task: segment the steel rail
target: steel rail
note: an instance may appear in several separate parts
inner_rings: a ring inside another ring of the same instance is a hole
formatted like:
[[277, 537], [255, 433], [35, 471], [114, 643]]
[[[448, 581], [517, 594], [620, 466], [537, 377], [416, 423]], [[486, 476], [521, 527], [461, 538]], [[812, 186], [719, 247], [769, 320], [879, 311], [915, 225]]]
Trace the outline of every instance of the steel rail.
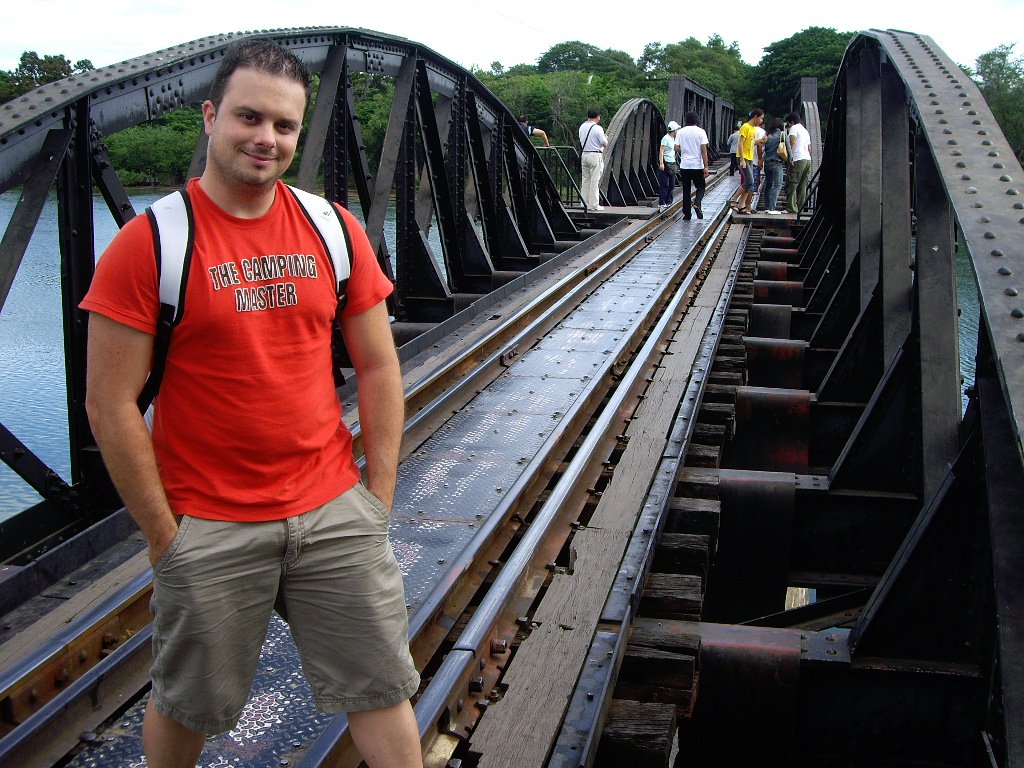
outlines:
[[415, 709], [421, 736], [441, 719], [444, 710], [450, 707], [455, 690], [453, 683], [463, 680], [473, 662], [480, 656], [497, 620], [519, 588], [528, 569], [536, 560], [536, 552], [582, 478], [587, 476], [589, 467], [604, 460], [604, 453], [598, 450], [601, 443], [614, 433], [627, 402], [635, 397], [634, 386], [649, 374], [650, 366], [655, 357], [660, 356], [659, 348], [670, 325], [679, 320], [678, 314], [712, 254], [710, 247], [705, 249], [701, 256], [691, 263], [642, 348], [638, 353], [560, 479], [550, 493], [514, 553], [504, 565], [484, 601], [477, 607], [452, 650], [465, 653], [450, 653], [418, 701]]
[[[687, 387], [674, 420], [665, 451], [654, 474], [641, 517], [631, 536], [625, 557], [630, 563], [628, 583], [623, 578], [625, 571], [620, 573], [618, 581], [624, 584], [621, 589], [614, 589], [601, 618], [620, 622], [620, 632], [596, 632], [587, 658], [608, 658], [609, 662], [589, 672], [585, 686], [577, 685], [566, 711], [580, 713], [572, 727], [563, 727], [552, 751], [551, 765], [593, 765], [599, 747], [603, 718], [613, 694], [617, 672], [626, 653], [629, 627], [639, 604], [639, 598], [654, 563], [656, 545], [665, 524], [679, 470], [683, 466], [702, 404], [710, 370], [723, 332], [725, 316], [731, 301], [745, 251], [749, 228], [745, 228], [710, 323], [702, 339]], [[723, 221], [707, 246], [702, 261], [714, 252], [716, 259], [732, 221], [732, 216]]]

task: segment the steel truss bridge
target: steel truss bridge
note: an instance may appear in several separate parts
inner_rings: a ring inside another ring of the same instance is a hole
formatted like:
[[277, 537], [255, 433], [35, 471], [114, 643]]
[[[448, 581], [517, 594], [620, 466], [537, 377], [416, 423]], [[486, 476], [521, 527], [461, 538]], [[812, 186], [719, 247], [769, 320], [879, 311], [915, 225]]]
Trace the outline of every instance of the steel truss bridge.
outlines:
[[[228, 44], [258, 33], [291, 48], [320, 78], [296, 180], [362, 212], [370, 242], [397, 288], [389, 306], [403, 363], [409, 414], [391, 535], [406, 577], [411, 644], [425, 681], [414, 702], [428, 766], [623, 765], [676, 765], [1024, 766], [1024, 457], [1020, 424], [1024, 410], [1023, 172], [973, 82], [927, 36], [875, 29], [857, 34], [845, 53], [829, 115], [803, 104], [811, 132], [823, 138], [814, 206], [799, 217], [735, 216], [726, 204], [733, 184], [718, 161], [701, 220], [682, 221], [679, 204], [660, 216], [655, 210], [657, 145], [666, 118], [647, 100], [631, 100], [611, 121], [602, 213], [572, 205], [573, 152], [538, 153], [505, 107], [469, 73], [415, 42], [362, 30], [317, 27], [211, 37], [48, 85], [0, 108], [0, 192], [19, 191], [0, 244], [0, 310], [52, 192], [57, 198], [71, 473], [64, 479], [0, 424], [0, 456], [43, 500], [1, 524], [0, 765], [136, 765], [138, 709], [148, 671], [148, 561], [99, 461], [84, 411], [86, 316], [77, 310], [95, 268], [94, 191], [121, 225], [137, 213], [107, 157], [106, 136], [202, 100]], [[210, 745], [206, 764], [358, 765], [344, 718], [306, 717], [290, 677], [286, 628], [274, 625], [252, 703], [237, 733]], [[957, 258], [970, 262], [981, 304], [975, 375], [965, 391], [959, 366]], [[384, 79], [395, 89], [381, 157], [367, 157], [353, 81]], [[717, 140], [733, 119], [732, 105], [688, 81], [673, 98], [704, 116]], [[206, 144], [199, 140], [189, 173], [202, 173]], [[358, 413], [354, 390], [341, 390], [349, 414]], [[814, 601], [791, 600], [795, 590], [816, 590]]]

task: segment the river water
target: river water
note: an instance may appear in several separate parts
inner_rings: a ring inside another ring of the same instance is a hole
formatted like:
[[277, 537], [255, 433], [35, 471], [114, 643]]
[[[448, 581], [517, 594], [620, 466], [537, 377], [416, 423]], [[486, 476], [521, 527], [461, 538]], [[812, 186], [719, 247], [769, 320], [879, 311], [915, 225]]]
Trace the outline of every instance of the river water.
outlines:
[[[56, 197], [50, 196], [0, 316], [0, 422], [8, 428], [44, 462], [66, 480], [70, 481], [70, 465], [65, 387]], [[957, 262], [961, 307], [961, 366], [966, 383], [973, 380], [978, 318], [978, 298], [967, 259]], [[40, 497], [0, 461], [0, 521], [38, 502]], [[98, 195], [94, 201], [97, 254], [101, 253], [118, 230], [102, 199]], [[0, 194], [0, 231], [4, 231], [17, 203], [18, 191]], [[136, 211], [141, 211], [166, 192], [156, 191], [130, 195]], [[394, 224], [392, 215], [386, 225], [385, 238], [394, 254]], [[431, 235], [436, 240], [436, 228], [432, 228]]]

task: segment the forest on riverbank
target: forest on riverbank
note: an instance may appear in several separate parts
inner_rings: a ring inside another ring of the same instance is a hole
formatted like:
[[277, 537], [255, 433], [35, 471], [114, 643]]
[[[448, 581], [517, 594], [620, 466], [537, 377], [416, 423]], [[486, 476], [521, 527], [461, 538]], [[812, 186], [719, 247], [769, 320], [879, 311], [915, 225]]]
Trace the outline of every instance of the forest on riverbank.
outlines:
[[[757, 66], [743, 62], [738, 46], [715, 34], [705, 44], [692, 37], [673, 44], [648, 43], [638, 60], [616, 49], [601, 49], [577, 40], [554, 45], [532, 64], [521, 63], [506, 67], [497, 61], [472, 73], [516, 115], [523, 114], [546, 131], [554, 145], [574, 144], [576, 128], [590, 107], [598, 107], [608, 120], [627, 99], [648, 97], [666, 112], [670, 76], [683, 75], [735, 104], [737, 116], [759, 106], [771, 116], [783, 116], [801, 77], [817, 77], [821, 115], [826, 115], [837, 71], [852, 34], [821, 27], [811, 27], [768, 46]], [[125, 185], [177, 185], [183, 182], [202, 123], [198, 105], [175, 111], [148, 124], [132, 127], [106, 138], [109, 155]], [[1014, 56], [1014, 45], [1002, 45], [979, 57], [973, 65], [961, 64], [977, 82], [1018, 159], [1024, 154], [1024, 124], [1018, 117], [1024, 113], [1024, 59]], [[357, 73], [351, 79], [370, 166], [379, 158], [393, 98], [393, 80], [384, 77]], [[62, 54], [41, 55], [25, 51], [16, 69], [0, 73], [0, 104], [43, 84], [94, 68], [87, 58], [73, 63]]]

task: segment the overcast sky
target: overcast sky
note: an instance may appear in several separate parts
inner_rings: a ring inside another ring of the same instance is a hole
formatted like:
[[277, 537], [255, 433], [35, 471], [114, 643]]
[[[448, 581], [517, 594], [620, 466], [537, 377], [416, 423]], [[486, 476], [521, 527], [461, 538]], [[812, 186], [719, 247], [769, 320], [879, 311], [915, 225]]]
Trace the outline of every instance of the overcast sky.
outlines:
[[[664, 10], [685, 8], [684, 3], [632, 2], [620, 0], [591, 0], [587, 2], [482, 2], [478, 0], [389, 0], [364, 0], [344, 4], [250, 0], [243, 4], [220, 0], [110, 0], [87, 11], [80, 0], [32, 0], [5, 4], [0, 45], [0, 70], [14, 70], [23, 51], [66, 55], [72, 62], [88, 58], [97, 68], [196, 39], [227, 32], [317, 26], [366, 28], [414, 40], [467, 67], [532, 63], [554, 44], [576, 39], [603, 48], [619, 49], [638, 59], [646, 43], [674, 43], [692, 36], [703, 42], [718, 33], [727, 43], [738, 42], [744, 61], [756, 65], [766, 46], [811, 26], [830, 27], [842, 32], [872, 29], [900, 29], [930, 36], [955, 62], [973, 67], [977, 56], [1005, 43], [1018, 45], [1015, 54], [1024, 58], [1024, 0], [977, 0], [945, 6], [959, 11], [950, 13], [933, 0], [857, 0], [853, 3], [818, 0], [732, 4], [694, 3], [695, 12], [669, 15]], [[738, 26], [730, 6], [742, 7], [747, 20]], [[788, 17], [776, 10], [787, 6], [801, 9]]]

